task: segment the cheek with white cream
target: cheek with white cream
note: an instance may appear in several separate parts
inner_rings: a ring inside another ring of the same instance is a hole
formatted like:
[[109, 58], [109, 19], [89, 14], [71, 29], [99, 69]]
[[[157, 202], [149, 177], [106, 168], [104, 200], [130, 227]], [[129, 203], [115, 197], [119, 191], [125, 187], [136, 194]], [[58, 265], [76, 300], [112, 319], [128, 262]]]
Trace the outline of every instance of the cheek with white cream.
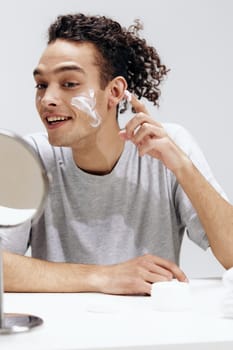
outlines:
[[72, 98], [71, 101], [71, 105], [75, 107], [79, 110], [83, 112], [91, 118], [90, 126], [94, 127], [98, 127], [100, 125], [101, 121], [101, 117], [96, 110], [96, 102], [95, 93], [93, 89], [89, 89], [86, 93], [79, 94], [79, 95]]

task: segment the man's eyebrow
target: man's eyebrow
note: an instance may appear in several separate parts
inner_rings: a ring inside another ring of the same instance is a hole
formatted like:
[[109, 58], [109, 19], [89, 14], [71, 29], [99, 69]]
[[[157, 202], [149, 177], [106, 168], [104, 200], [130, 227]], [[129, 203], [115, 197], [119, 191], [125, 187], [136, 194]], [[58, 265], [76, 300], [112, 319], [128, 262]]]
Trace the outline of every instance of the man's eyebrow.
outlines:
[[[59, 73], [67, 71], [75, 71], [79, 72], [83, 74], [85, 74], [85, 71], [80, 67], [76, 65], [66, 65], [59, 67], [55, 69], [54, 68], [54, 73]], [[33, 76], [35, 77], [37, 75], [44, 75], [43, 71], [38, 68], [36, 68], [33, 72]]]

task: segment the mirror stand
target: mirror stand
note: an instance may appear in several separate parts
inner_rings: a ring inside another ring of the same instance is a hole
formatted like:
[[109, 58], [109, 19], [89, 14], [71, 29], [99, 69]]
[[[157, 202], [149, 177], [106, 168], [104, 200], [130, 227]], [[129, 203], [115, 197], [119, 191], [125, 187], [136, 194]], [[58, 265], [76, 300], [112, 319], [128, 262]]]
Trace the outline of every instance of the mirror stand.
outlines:
[[43, 320], [40, 318], [36, 316], [25, 314], [12, 313], [8, 313], [4, 314], [3, 309], [4, 284], [3, 279], [3, 266], [2, 251], [2, 247], [1, 236], [0, 239], [0, 334], [10, 334], [24, 332], [28, 331], [33, 328], [42, 324]]

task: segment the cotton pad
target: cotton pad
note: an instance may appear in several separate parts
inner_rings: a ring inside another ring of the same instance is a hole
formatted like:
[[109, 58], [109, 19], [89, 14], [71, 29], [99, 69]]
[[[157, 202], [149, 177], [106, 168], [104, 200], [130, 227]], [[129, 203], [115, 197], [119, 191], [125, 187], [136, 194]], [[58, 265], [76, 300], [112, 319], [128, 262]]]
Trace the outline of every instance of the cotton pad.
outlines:
[[160, 311], [183, 311], [188, 309], [191, 307], [190, 294], [190, 290], [189, 283], [185, 282], [180, 282], [176, 280], [161, 282], [157, 282], [152, 285], [151, 297], [152, 301], [153, 308]]

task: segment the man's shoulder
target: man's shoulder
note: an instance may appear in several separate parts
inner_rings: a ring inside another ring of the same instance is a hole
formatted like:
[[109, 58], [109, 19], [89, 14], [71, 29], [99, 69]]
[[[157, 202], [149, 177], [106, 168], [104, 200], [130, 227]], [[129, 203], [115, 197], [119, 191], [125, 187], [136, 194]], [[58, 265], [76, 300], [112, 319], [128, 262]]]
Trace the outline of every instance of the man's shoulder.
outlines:
[[38, 146], [42, 145], [46, 145], [51, 147], [48, 140], [48, 136], [46, 132], [37, 132], [35, 133], [29, 134], [24, 136], [24, 140], [26, 141], [33, 146], [34, 145], [38, 145]]
[[36, 151], [41, 153], [45, 152], [49, 153], [50, 152], [54, 152], [54, 148], [55, 150], [56, 148], [59, 153], [61, 147], [54, 147], [54, 146], [50, 144], [47, 133], [45, 132], [35, 132], [37, 133], [32, 133], [25, 136], [24, 135], [24, 140], [30, 144]]
[[162, 123], [163, 126], [166, 131], [169, 135], [170, 137], [175, 138], [179, 137], [181, 135], [189, 134], [186, 128], [183, 126], [177, 123], [170, 123], [164, 122], [166, 123]]
[[176, 144], [183, 149], [184, 152], [188, 154], [199, 147], [196, 140], [190, 132], [185, 127], [175, 123], [164, 123], [162, 124], [167, 133]]
[[39, 132], [35, 133], [29, 134], [24, 137], [24, 139], [34, 150], [39, 156], [42, 161], [49, 166], [53, 166], [54, 162], [56, 163], [58, 159], [60, 159], [61, 158], [64, 151], [62, 147], [56, 147], [50, 144], [47, 133], [45, 132]]

